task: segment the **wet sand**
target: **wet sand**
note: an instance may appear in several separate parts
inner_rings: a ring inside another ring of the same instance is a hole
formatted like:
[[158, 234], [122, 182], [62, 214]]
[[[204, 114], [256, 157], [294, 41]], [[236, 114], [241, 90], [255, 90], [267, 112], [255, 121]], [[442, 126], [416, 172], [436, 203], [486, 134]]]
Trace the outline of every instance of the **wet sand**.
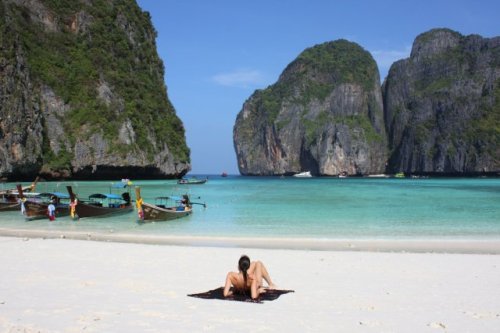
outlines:
[[0, 228], [0, 236], [27, 238], [60, 239], [87, 240], [113, 242], [164, 245], [193, 246], [222, 247], [237, 247], [265, 249], [319, 250], [317, 251], [358, 251], [381, 252], [444, 253], [485, 254], [500, 254], [500, 239], [378, 239], [322, 239], [300, 238], [278, 238], [264, 237], [260, 238], [230, 237], [171, 236], [165, 235], [151, 235], [129, 234], [125, 232], [115, 233], [111, 231], [104, 232], [72, 231], [54, 231], [30, 229], [20, 229]]

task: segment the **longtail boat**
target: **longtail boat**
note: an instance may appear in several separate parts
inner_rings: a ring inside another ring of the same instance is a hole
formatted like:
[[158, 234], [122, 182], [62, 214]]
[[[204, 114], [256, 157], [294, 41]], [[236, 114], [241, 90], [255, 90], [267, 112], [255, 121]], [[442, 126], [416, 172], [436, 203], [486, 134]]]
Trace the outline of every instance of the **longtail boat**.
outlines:
[[17, 191], [6, 191], [1, 193], [0, 194], [0, 211], [8, 211], [19, 210], [20, 206], [20, 201], [19, 196]]
[[192, 178], [183, 178], [178, 180], [177, 183], [177, 184], [182, 185], [192, 185], [203, 184], [207, 182], [208, 178], [203, 179], [199, 179], [195, 177], [190, 177]]
[[[0, 195], [0, 212], [3, 211], [13, 211], [20, 210], [21, 206], [22, 200], [17, 190], [14, 191], [6, 193]], [[40, 193], [29, 192], [23, 194], [26, 199], [34, 198], [40, 195], [38, 194]]]
[[[192, 214], [192, 203], [190, 200], [188, 195], [186, 194], [181, 197], [177, 196], [163, 197], [158, 197], [155, 199], [156, 203], [152, 204], [144, 202], [141, 196], [140, 187], [135, 187], [136, 197], [136, 204], [138, 216], [138, 222], [167, 221], [187, 216]], [[168, 201], [176, 203], [174, 205], [168, 205]]]
[[[106, 217], [114, 215], [129, 213], [133, 211], [133, 208], [129, 192], [124, 192], [120, 195], [111, 193], [107, 194], [97, 193], [91, 195], [85, 200], [79, 199], [74, 193], [71, 186], [66, 186], [70, 197], [70, 214], [72, 218], [101, 217]], [[124, 184], [122, 188], [128, 187], [128, 184]]]
[[58, 192], [44, 192], [31, 197], [26, 197], [20, 185], [18, 185], [18, 190], [21, 201], [21, 210], [27, 220], [31, 220], [49, 218], [48, 209], [50, 204], [54, 204], [55, 213], [55, 217], [61, 217], [69, 215], [69, 197], [67, 194]]
[[[9, 189], [0, 191], [0, 211], [10, 211], [19, 210], [21, 206], [21, 201], [19, 196], [19, 192], [16, 187], [16, 189]], [[22, 187], [23, 192], [27, 197], [27, 193], [30, 193], [31, 196], [35, 190], [39, 177], [36, 177], [35, 181], [29, 186]]]

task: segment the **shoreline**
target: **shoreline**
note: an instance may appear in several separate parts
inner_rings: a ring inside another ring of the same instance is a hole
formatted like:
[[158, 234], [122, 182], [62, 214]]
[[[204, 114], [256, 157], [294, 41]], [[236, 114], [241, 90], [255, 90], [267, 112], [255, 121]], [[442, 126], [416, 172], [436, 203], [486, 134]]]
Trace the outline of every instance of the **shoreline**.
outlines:
[[451, 239], [447, 238], [425, 239], [381, 239], [377, 238], [371, 239], [327, 239], [305, 238], [258, 237], [198, 236], [140, 235], [136, 234], [105, 232], [46, 230], [0, 228], [0, 237], [83, 240], [105, 242], [144, 244], [201, 247], [238, 248], [262, 249], [320, 251], [345, 251], [431, 253], [478, 254], [500, 254], [500, 239]]

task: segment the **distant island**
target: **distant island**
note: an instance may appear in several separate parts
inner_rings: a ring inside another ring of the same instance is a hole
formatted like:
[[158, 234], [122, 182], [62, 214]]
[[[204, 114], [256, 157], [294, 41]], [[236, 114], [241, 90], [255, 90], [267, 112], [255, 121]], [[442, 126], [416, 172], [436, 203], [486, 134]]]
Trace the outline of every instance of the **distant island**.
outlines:
[[410, 57], [394, 63], [381, 86], [377, 66], [370, 53], [357, 44], [344, 40], [329, 42], [306, 49], [285, 69], [276, 83], [263, 90], [258, 90], [246, 101], [235, 122], [233, 135], [239, 170], [242, 175], [290, 175], [305, 171], [322, 176], [353, 175], [357, 176], [384, 173], [402, 173], [416, 175], [455, 176], [499, 175], [500, 171], [500, 37], [486, 38], [476, 35], [465, 36], [448, 29], [434, 29], [416, 37]]

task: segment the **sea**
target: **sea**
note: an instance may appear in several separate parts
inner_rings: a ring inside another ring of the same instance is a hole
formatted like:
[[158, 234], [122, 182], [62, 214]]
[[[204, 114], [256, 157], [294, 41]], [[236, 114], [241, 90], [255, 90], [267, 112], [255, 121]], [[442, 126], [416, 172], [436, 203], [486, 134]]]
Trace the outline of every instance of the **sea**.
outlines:
[[[90, 233], [95, 232], [134, 235], [223, 237], [337, 239], [458, 239], [474, 240], [483, 239], [500, 239], [500, 178], [337, 178], [319, 177], [309, 178], [279, 177], [262, 177], [197, 175], [198, 179], [208, 177], [208, 181], [201, 185], [178, 185], [175, 180], [131, 180], [132, 186], [139, 186], [145, 202], [155, 203], [155, 198], [162, 196], [177, 196], [188, 193], [194, 203], [192, 215], [177, 220], [149, 223], [138, 223], [136, 210], [129, 214], [104, 218], [86, 218], [75, 221], [68, 217], [60, 217], [51, 223], [48, 219], [28, 221], [18, 211], [0, 212], [0, 229], [50, 231], [72, 231]], [[94, 193], [113, 193], [112, 185], [122, 180], [114, 181], [42, 182], [37, 185], [37, 192], [66, 192], [66, 185], [72, 185], [79, 198], [84, 199]], [[16, 187], [14, 183], [3, 183], [2, 188]], [[130, 195], [135, 199], [133, 188]]]

